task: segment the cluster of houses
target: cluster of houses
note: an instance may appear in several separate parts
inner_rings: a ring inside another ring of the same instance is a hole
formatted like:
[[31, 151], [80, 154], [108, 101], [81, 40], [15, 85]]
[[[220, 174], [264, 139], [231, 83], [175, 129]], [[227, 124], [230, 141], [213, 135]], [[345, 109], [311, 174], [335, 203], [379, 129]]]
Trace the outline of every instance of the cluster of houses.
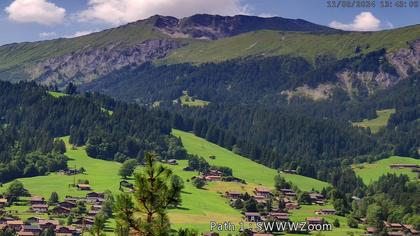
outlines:
[[[289, 215], [287, 212], [291, 210], [299, 209], [300, 207], [297, 201], [297, 194], [294, 190], [290, 189], [280, 189], [280, 195], [275, 199], [278, 201], [282, 200], [285, 204], [285, 209], [275, 209], [271, 212], [266, 213], [254, 212], [245, 212], [244, 215], [246, 220], [250, 222], [258, 222], [270, 220], [281, 221], [289, 221]], [[258, 187], [254, 189], [252, 197], [259, 203], [265, 204], [273, 195], [271, 190], [266, 188]], [[327, 215], [335, 215], [336, 211], [333, 209], [320, 209], [314, 213], [321, 216], [319, 217], [308, 217], [307, 220], [308, 224], [321, 224], [325, 223], [322, 216]], [[325, 197], [321, 194], [314, 192], [309, 193], [312, 203], [320, 205], [325, 205]], [[223, 195], [232, 201], [236, 200], [241, 198], [242, 194], [236, 191], [228, 191]]]
[[81, 230], [71, 226], [61, 226], [58, 220], [51, 220], [43, 219], [35, 217], [31, 217], [27, 221], [23, 222], [22, 220], [11, 219], [13, 218], [8, 219], [8, 218], [0, 220], [0, 230], [4, 230], [8, 228], [12, 229], [16, 232], [18, 236], [37, 236], [41, 234], [44, 230], [52, 228], [57, 236], [70, 236], [81, 235], [82, 231]]
[[[80, 235], [84, 230], [89, 228], [93, 225], [95, 216], [100, 213], [103, 204], [105, 200], [105, 194], [103, 193], [90, 192], [84, 197], [71, 197], [69, 196], [65, 197], [64, 201], [51, 205], [48, 204], [43, 197], [35, 196], [30, 197], [28, 201], [31, 213], [42, 214], [48, 213], [50, 215], [62, 217], [68, 217], [78, 205], [79, 202], [83, 202], [85, 206], [89, 205], [86, 215], [75, 218], [72, 223], [72, 226], [61, 226], [58, 220], [44, 219], [41, 217], [31, 217], [24, 221], [18, 218], [13, 217], [3, 217], [0, 221], [0, 231], [9, 228], [14, 229], [19, 236], [36, 236], [46, 229], [53, 228], [57, 236], [65, 236]], [[7, 199], [2, 198], [0, 201], [0, 207], [3, 208], [7, 205]]]
[[[384, 222], [384, 225], [387, 230], [389, 236], [404, 236], [408, 235], [412, 236], [416, 235], [420, 235], [420, 231], [415, 229], [412, 225], [396, 223], [392, 223]], [[373, 227], [368, 227], [366, 230], [366, 235], [374, 235], [377, 231], [377, 229]]]
[[223, 176], [223, 173], [221, 171], [217, 170], [210, 170], [206, 173], [201, 174], [198, 178], [200, 178], [207, 181], [221, 181]]

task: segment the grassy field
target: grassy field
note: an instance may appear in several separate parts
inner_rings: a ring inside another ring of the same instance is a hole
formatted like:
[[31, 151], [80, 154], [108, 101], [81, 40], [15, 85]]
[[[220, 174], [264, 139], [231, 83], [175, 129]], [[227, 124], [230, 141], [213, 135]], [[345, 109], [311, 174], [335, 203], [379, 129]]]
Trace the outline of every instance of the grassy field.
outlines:
[[68, 96], [67, 94], [60, 92], [51, 91], [47, 91], [47, 93], [56, 98], [65, 97], [63, 96]]
[[[207, 106], [210, 102], [202, 100], [196, 98], [190, 97], [187, 91], [183, 91], [183, 95], [178, 99], [180, 100], [182, 105], [194, 107], [202, 107]], [[174, 100], [174, 103], [178, 101], [176, 100]]]
[[[270, 187], [274, 187], [274, 177], [277, 173], [277, 171], [257, 163], [249, 159], [236, 154], [215, 144], [209, 142], [190, 133], [177, 130], [173, 130], [173, 135], [180, 137], [184, 146], [189, 153], [198, 155], [204, 157], [210, 164], [220, 166], [226, 166], [232, 168], [234, 176], [246, 180], [248, 183]], [[281, 174], [284, 178], [292, 182], [298, 186], [303, 190], [309, 191], [313, 188], [319, 190], [329, 185], [327, 183], [314, 179], [298, 175], [288, 174]], [[216, 156], [216, 159], [211, 159], [208, 157], [213, 155]]]
[[[67, 145], [67, 150], [66, 155], [72, 159], [68, 163], [69, 167], [86, 168], [86, 173], [82, 175], [69, 176], [56, 174], [51, 174], [47, 176], [41, 176], [29, 178], [23, 178], [19, 179], [30, 192], [31, 194], [42, 196], [48, 198], [53, 191], [57, 192], [62, 200], [66, 195], [75, 196], [85, 196], [87, 192], [83, 191], [78, 191], [74, 188], [68, 186], [78, 179], [88, 179], [93, 190], [99, 192], [110, 190], [115, 194], [119, 193], [119, 182], [121, 179], [118, 173], [120, 166], [118, 162], [105, 161], [91, 158], [87, 156], [84, 147], [72, 148], [68, 143], [68, 137], [63, 137]], [[175, 166], [170, 166], [176, 174], [183, 178], [186, 186], [182, 194], [183, 203], [179, 209], [170, 209], [169, 216], [174, 228], [187, 227], [193, 227], [203, 232], [209, 230], [209, 222], [212, 220], [220, 221], [227, 220], [234, 222], [242, 222], [240, 213], [227, 205], [227, 199], [221, 197], [217, 192], [204, 189], [196, 189], [191, 183], [187, 181], [198, 173], [182, 171], [182, 169], [187, 166], [187, 161], [180, 161], [179, 165]], [[25, 219], [32, 215], [24, 212], [30, 208], [27, 206], [13, 206], [10, 210], [18, 210], [19, 216]], [[8, 185], [6, 183], [0, 190], [0, 192], [4, 192]], [[113, 224], [112, 220], [109, 224]]]
[[387, 173], [405, 174], [409, 176], [411, 179], [416, 180], [416, 174], [412, 172], [408, 169], [391, 169], [389, 166], [392, 164], [416, 164], [420, 165], [420, 160], [406, 157], [393, 156], [370, 164], [368, 163], [353, 165], [353, 168], [357, 175], [359, 175], [363, 180], [366, 185], [376, 180], [381, 176]]
[[353, 125], [365, 128], [370, 128], [371, 132], [373, 133], [377, 133], [380, 129], [381, 128], [386, 126], [391, 115], [395, 113], [395, 109], [387, 109], [383, 110], [378, 110], [377, 113], [377, 118], [371, 119], [372, 120], [364, 119], [363, 121], [359, 122], [354, 122]]
[[[185, 181], [185, 188], [182, 194], [182, 205], [178, 208], [169, 210], [169, 216], [174, 229], [185, 227], [195, 228], [201, 232], [209, 231], [209, 221], [215, 221], [220, 222], [229, 221], [236, 224], [243, 221], [242, 216], [239, 211], [232, 208], [228, 205], [228, 200], [222, 197], [220, 194], [228, 190], [246, 191], [251, 192], [256, 186], [263, 185], [269, 187], [273, 186], [273, 179], [276, 171], [253, 162], [243, 157], [236, 155], [225, 149], [215, 146], [190, 134], [174, 130], [174, 134], [182, 137], [184, 143], [190, 152], [199, 152], [208, 157], [207, 153], [201, 152], [211, 149], [212, 155], [216, 155], [216, 160], [210, 160], [211, 164], [224, 165], [232, 167], [235, 175], [246, 180], [248, 184], [218, 182], [210, 183], [203, 189], [197, 189], [191, 183], [190, 179], [198, 173], [183, 171], [187, 164], [187, 160], [179, 161], [178, 165], [168, 166]], [[79, 179], [88, 179], [94, 191], [110, 190], [115, 194], [119, 193], [119, 184], [120, 178], [118, 174], [120, 163], [95, 159], [88, 157], [84, 147], [73, 148], [68, 142], [68, 137], [64, 137], [67, 147], [66, 155], [70, 157], [69, 166], [78, 168], [82, 167], [86, 169], [86, 173], [82, 175], [68, 176], [54, 173], [47, 176], [43, 176], [19, 179], [32, 194], [48, 198], [53, 191], [57, 192], [62, 200], [66, 195], [75, 196], [83, 196], [87, 193], [68, 186]], [[309, 190], [313, 187], [318, 189], [328, 184], [312, 179], [295, 175], [285, 175], [286, 178], [299, 185], [302, 189]], [[27, 218], [33, 214], [26, 213], [28, 206], [13, 206], [8, 210], [16, 210], [23, 219]], [[191, 150], [190, 146], [194, 139], [199, 148], [195, 150]], [[0, 190], [1, 193], [8, 187], [6, 183]], [[114, 226], [114, 221], [108, 222], [108, 227]]]

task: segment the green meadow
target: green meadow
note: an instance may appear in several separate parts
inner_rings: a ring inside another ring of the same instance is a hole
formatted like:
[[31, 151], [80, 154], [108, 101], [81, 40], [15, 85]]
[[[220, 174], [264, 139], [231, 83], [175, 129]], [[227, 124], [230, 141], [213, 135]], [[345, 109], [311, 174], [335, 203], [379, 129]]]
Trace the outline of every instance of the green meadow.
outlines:
[[[248, 183], [267, 186], [272, 188], [274, 185], [274, 177], [278, 172], [275, 170], [255, 162], [249, 159], [236, 154], [229, 150], [207, 141], [194, 135], [194, 134], [174, 129], [172, 133], [174, 135], [181, 138], [183, 145], [190, 154], [195, 154], [204, 157], [211, 165], [224, 166], [232, 168], [234, 176], [243, 179]], [[311, 178], [298, 175], [288, 174], [282, 174], [282, 176], [296, 185], [303, 190], [308, 191], [312, 189], [320, 190], [328, 185], [327, 183]], [[209, 159], [213, 155], [217, 157], [214, 159]]]
[[[221, 197], [222, 193], [228, 190], [235, 190], [243, 192], [250, 192], [256, 187], [262, 185], [271, 188], [274, 183], [273, 178], [277, 171], [263, 166], [248, 159], [235, 154], [228, 150], [208, 142], [189, 133], [174, 130], [173, 134], [181, 137], [185, 146], [190, 153], [199, 154], [206, 158], [212, 164], [232, 167], [235, 176], [246, 180], [247, 184], [220, 182], [213, 182], [200, 189], [195, 188], [191, 183], [191, 178], [199, 173], [182, 170], [188, 165], [186, 160], [179, 161], [178, 165], [168, 166], [184, 180], [185, 186], [182, 195], [182, 203], [180, 207], [169, 210], [169, 216], [174, 229], [185, 227], [194, 228], [202, 232], [209, 231], [209, 225], [210, 221], [222, 222], [227, 221], [237, 224], [244, 221], [239, 211], [234, 209], [228, 205], [228, 199]], [[121, 179], [118, 173], [120, 163], [96, 159], [88, 157], [85, 151], [85, 147], [72, 147], [68, 142], [68, 137], [62, 137], [67, 146], [66, 155], [70, 158], [68, 165], [72, 168], [84, 168], [86, 173], [72, 176], [68, 176], [55, 173], [45, 176], [19, 179], [32, 194], [48, 198], [53, 191], [57, 192], [62, 200], [66, 195], [75, 196], [84, 196], [88, 192], [78, 190], [71, 186], [77, 179], [88, 179], [93, 191], [100, 191], [110, 190], [115, 194], [119, 194], [119, 183]], [[283, 176], [305, 190], [320, 189], [328, 184], [317, 180], [301, 176], [288, 174]], [[29, 206], [13, 206], [8, 210], [16, 210], [23, 219], [31, 216], [25, 213]], [[6, 184], [0, 188], [0, 192], [4, 192], [9, 184]], [[216, 155], [216, 160], [208, 159], [209, 155]], [[114, 222], [110, 221], [108, 226], [112, 226]]]
[[392, 164], [415, 164], [420, 165], [420, 160], [406, 157], [393, 156], [386, 159], [380, 160], [376, 162], [372, 163], [365, 163], [353, 165], [353, 169], [356, 173], [356, 174], [362, 178], [365, 184], [368, 184], [376, 180], [381, 176], [388, 173], [405, 174], [409, 176], [411, 180], [416, 180], [417, 175], [409, 169], [391, 169], [390, 166]]
[[183, 95], [180, 98], [181, 104], [186, 106], [197, 107], [202, 107], [207, 106], [210, 102], [202, 100], [196, 98], [190, 97], [187, 91], [183, 91]]
[[386, 126], [391, 115], [395, 113], [395, 109], [387, 109], [383, 110], [379, 110], [375, 113], [377, 113], [377, 118], [371, 119], [370, 120], [366, 119], [360, 122], [353, 122], [353, 125], [365, 128], [370, 128], [371, 132], [373, 133], [377, 133], [380, 129], [381, 128]]
[[68, 96], [67, 94], [60, 92], [51, 91], [47, 91], [48, 94], [56, 98], [65, 97], [63, 96]]

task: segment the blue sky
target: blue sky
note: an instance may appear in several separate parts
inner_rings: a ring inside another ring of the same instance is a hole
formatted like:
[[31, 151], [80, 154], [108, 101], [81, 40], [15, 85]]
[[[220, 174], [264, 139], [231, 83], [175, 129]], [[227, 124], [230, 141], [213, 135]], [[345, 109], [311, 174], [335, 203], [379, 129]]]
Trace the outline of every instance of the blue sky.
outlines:
[[[1, 32], [0, 45], [16, 42], [46, 40], [61, 37], [73, 37], [113, 27], [137, 20], [146, 18], [154, 14], [169, 15], [180, 17], [192, 15], [198, 13], [205, 13], [226, 15], [245, 14], [264, 16], [279, 16], [289, 18], [301, 18], [316, 23], [347, 30], [357, 30], [361, 31], [380, 30], [416, 24], [420, 24], [420, 7], [392, 8], [384, 8], [380, 6], [381, 0], [376, 0], [376, 8], [327, 8], [327, 0], [158, 0], [30, 0], [0, 0], [0, 26]], [[417, 0], [406, 0], [408, 2]]]

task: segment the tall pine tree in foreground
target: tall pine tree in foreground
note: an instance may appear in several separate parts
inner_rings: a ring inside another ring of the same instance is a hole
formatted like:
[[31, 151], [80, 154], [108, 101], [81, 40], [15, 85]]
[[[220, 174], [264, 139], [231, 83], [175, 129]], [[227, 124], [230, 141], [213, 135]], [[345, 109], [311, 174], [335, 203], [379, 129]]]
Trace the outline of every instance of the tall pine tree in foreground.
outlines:
[[128, 231], [142, 235], [152, 236], [159, 235], [169, 235], [170, 229], [169, 220], [167, 214], [167, 209], [179, 204], [181, 200], [181, 191], [184, 186], [172, 181], [173, 172], [169, 169], [156, 162], [156, 156], [148, 152], [145, 156], [145, 166], [141, 172], [135, 174], [135, 189], [134, 196], [127, 193], [124, 193], [117, 196], [115, 210], [118, 227], [120, 229], [124, 228]]

